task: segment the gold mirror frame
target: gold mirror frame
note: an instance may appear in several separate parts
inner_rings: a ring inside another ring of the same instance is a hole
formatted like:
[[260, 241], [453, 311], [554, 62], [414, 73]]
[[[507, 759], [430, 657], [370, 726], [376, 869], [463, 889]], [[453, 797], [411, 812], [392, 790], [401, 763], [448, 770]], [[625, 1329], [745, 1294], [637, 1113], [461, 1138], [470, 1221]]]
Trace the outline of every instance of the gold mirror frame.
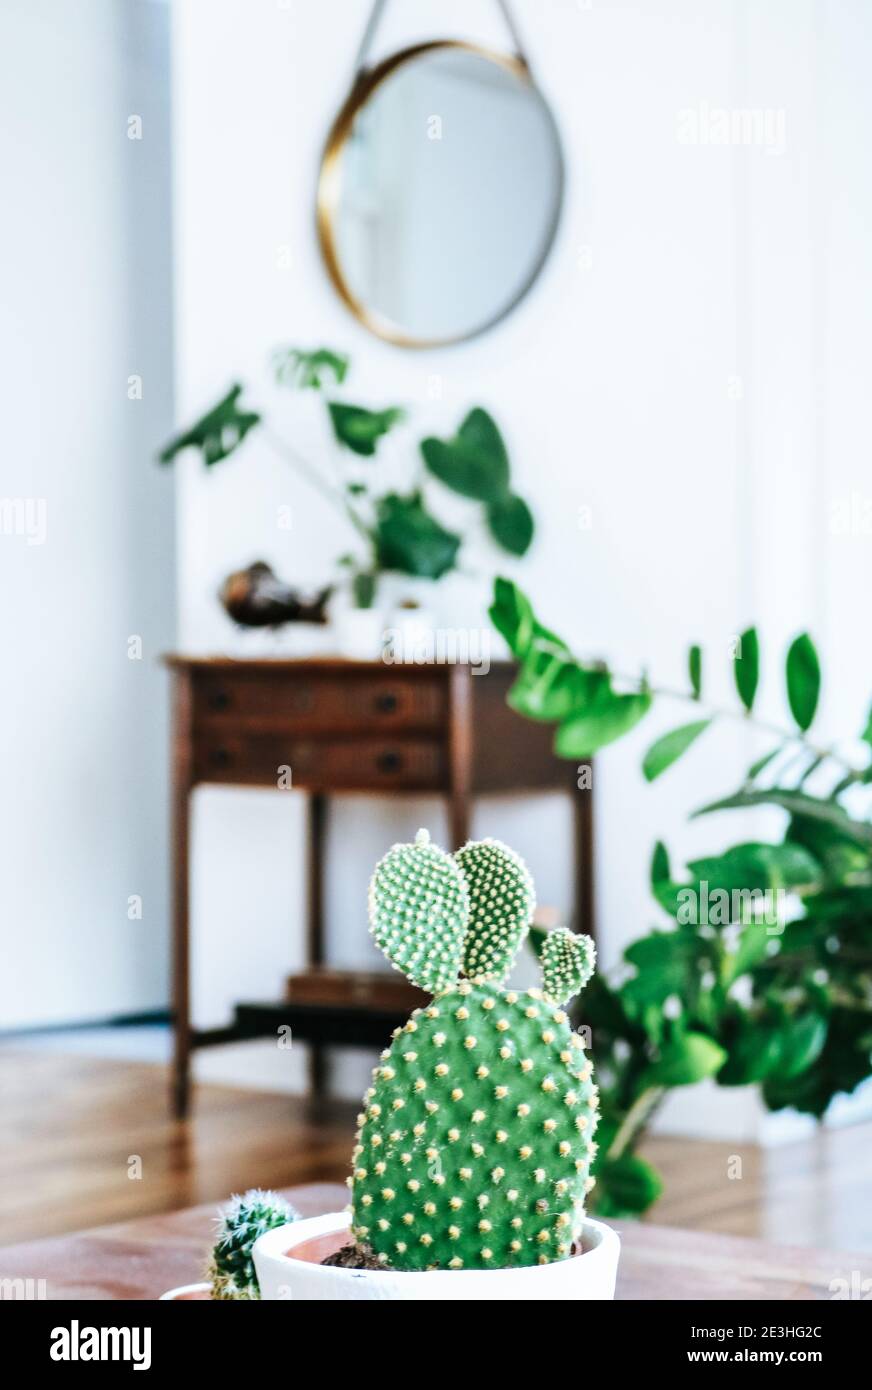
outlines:
[[[316, 211], [318, 240], [329, 276], [339, 296], [358, 321], [376, 336], [394, 345], [414, 349], [431, 349], [455, 345], [473, 339], [501, 322], [524, 298], [540, 274], [553, 245], [562, 208], [565, 179], [562, 145], [551, 109], [532, 79], [528, 66], [522, 58], [459, 40], [437, 40], [418, 44], [391, 55], [369, 70], [360, 73], [330, 130], [322, 159], [317, 188]], [[539, 100], [552, 130], [557, 158], [557, 182], [548, 229], [541, 251], [524, 282], [508, 303], [490, 318], [470, 331], [442, 338], [416, 338], [407, 333], [391, 320], [369, 307], [355, 295], [344, 276], [339, 260], [335, 230], [341, 192], [343, 155], [356, 117], [374, 93], [397, 69], [412, 63], [424, 54], [446, 50], [458, 50], [473, 53], [505, 69], [531, 90]]]

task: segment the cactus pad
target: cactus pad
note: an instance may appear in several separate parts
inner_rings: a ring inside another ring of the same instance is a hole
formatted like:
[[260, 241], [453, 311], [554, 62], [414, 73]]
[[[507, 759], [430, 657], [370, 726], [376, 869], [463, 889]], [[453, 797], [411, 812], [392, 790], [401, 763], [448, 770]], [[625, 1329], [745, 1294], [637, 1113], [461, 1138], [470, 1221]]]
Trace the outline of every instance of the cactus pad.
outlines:
[[540, 952], [540, 961], [542, 970], [543, 990], [546, 998], [556, 1004], [562, 1004], [581, 991], [594, 972], [596, 956], [594, 942], [590, 936], [574, 934], [564, 927], [546, 933]]
[[509, 973], [516, 954], [528, 930], [535, 905], [535, 891], [532, 879], [522, 859], [512, 850], [497, 840], [468, 843], [454, 857], [466, 879], [470, 901], [469, 925], [464, 945], [463, 971], [471, 980], [500, 982]]
[[351, 1178], [353, 1231], [358, 1242], [368, 1242], [381, 1262], [398, 1270], [519, 1267], [566, 1258], [580, 1227], [595, 1144], [597, 1094], [580, 1037], [571, 1030], [567, 1017], [536, 989], [521, 994], [463, 980], [426, 1008], [416, 1010], [382, 1055], [360, 1117]]
[[369, 894], [370, 931], [387, 958], [417, 986], [438, 994], [455, 982], [459, 972], [469, 911], [468, 895], [463, 875], [451, 856], [432, 844], [427, 830], [421, 830], [412, 845], [396, 844], [378, 864], [371, 880]]

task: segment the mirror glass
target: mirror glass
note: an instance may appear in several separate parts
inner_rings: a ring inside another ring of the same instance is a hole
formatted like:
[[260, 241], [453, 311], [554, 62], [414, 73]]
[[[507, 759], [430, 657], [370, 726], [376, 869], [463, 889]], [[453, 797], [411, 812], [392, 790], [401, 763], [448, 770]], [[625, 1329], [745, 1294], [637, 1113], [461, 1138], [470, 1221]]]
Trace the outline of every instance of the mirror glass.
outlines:
[[537, 276], [553, 240], [562, 197], [562, 156], [552, 113], [520, 63], [447, 43], [399, 55], [382, 65], [338, 119], [324, 160], [319, 201], [319, 222], [323, 251], [336, 286], [360, 319], [384, 338], [411, 345], [455, 342], [474, 335], [498, 320], [521, 298]]

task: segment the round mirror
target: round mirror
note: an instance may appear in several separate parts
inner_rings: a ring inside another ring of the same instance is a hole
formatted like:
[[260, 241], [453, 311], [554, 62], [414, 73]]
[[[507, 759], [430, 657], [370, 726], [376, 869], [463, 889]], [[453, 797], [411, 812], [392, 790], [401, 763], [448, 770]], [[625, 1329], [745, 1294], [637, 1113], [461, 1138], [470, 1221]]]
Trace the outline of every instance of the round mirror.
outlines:
[[551, 112], [520, 61], [454, 41], [423, 44], [388, 58], [360, 79], [332, 129], [321, 169], [318, 198], [319, 235], [328, 270], [339, 293], [359, 319], [377, 335], [405, 347], [439, 346], [467, 339], [497, 322], [521, 299], [538, 275], [553, 240], [562, 199], [563, 167], [559, 138]]

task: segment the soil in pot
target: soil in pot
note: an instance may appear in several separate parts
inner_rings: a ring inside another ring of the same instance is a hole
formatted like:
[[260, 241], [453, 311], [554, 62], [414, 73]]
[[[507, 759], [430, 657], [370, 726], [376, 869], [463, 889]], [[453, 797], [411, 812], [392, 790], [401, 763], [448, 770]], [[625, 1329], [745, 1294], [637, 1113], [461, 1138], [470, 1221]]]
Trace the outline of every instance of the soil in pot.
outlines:
[[383, 1270], [384, 1266], [380, 1264], [368, 1245], [360, 1248], [347, 1240], [347, 1230], [338, 1230], [313, 1237], [294, 1246], [286, 1252], [287, 1257], [297, 1260], [341, 1268]]
[[385, 1266], [381, 1264], [375, 1254], [367, 1244], [362, 1247], [350, 1243], [345, 1245], [321, 1261], [322, 1265], [351, 1269], [366, 1269], [383, 1271]]
[[[350, 1269], [367, 1269], [385, 1272], [385, 1266], [381, 1264], [369, 1246], [360, 1247], [347, 1241], [345, 1231], [334, 1231], [312, 1238], [293, 1247], [286, 1253], [288, 1257], [326, 1266]], [[584, 1253], [584, 1247], [579, 1243], [573, 1241], [570, 1258]]]

